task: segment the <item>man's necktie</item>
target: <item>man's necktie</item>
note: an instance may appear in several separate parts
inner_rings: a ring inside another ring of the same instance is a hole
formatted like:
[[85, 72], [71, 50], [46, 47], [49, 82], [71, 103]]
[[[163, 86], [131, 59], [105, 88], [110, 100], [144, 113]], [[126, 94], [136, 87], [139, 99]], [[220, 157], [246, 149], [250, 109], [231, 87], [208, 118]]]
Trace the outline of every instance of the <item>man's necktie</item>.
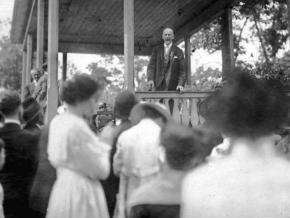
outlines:
[[167, 46], [165, 48], [164, 59], [165, 57], [165, 62], [168, 63], [169, 59], [169, 54], [170, 48], [171, 47]]

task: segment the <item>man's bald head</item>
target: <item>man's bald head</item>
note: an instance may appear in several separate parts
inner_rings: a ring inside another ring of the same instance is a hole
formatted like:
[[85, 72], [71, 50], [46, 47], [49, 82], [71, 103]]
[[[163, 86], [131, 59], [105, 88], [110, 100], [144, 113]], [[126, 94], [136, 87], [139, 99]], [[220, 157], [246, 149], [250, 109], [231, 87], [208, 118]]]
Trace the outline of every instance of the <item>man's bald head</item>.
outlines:
[[174, 38], [174, 33], [173, 29], [169, 28], [165, 28], [163, 31], [162, 38], [165, 44], [168, 45], [173, 42]]

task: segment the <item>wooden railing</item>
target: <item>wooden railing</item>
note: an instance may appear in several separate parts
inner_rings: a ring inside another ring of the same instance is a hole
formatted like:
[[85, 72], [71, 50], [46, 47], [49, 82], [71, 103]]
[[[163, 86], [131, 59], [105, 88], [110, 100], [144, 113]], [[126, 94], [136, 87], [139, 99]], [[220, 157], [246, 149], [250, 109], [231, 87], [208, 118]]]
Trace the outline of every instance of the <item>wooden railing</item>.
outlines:
[[185, 125], [198, 125], [204, 122], [204, 118], [200, 114], [200, 107], [201, 103], [207, 96], [211, 94], [210, 92], [185, 92], [181, 93], [173, 92], [135, 92], [139, 99], [148, 102], [162, 102], [169, 110], [171, 104], [171, 112], [174, 120]]

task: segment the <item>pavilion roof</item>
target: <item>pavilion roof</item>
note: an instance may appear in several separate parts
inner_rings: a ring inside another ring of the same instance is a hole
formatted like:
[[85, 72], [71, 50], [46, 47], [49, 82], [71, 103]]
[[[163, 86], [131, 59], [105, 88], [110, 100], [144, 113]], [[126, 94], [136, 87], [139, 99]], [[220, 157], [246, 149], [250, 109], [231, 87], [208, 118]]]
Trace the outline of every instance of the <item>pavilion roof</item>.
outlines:
[[[123, 54], [123, 40], [124, 36], [123, 29], [123, 0], [60, 0], [59, 17], [59, 52], [65, 52], [88, 53], [104, 53]], [[205, 23], [212, 20], [221, 14], [226, 7], [231, 6], [237, 2], [237, 0], [135, 0], [134, 13], [135, 19], [135, 54], [146, 55], [151, 53], [152, 46], [161, 42], [161, 33], [163, 28], [168, 26], [173, 28], [175, 31], [176, 40], [180, 41], [184, 36], [195, 31]], [[30, 33], [36, 38], [37, 16], [37, 1], [33, 0], [15, 0], [14, 11], [12, 23], [11, 37], [12, 43], [23, 43], [26, 31]], [[48, 0], [45, 0], [45, 35], [47, 35], [47, 22]], [[31, 19], [28, 18], [32, 10], [33, 11]], [[28, 29], [26, 29], [30, 19], [31, 21]]]

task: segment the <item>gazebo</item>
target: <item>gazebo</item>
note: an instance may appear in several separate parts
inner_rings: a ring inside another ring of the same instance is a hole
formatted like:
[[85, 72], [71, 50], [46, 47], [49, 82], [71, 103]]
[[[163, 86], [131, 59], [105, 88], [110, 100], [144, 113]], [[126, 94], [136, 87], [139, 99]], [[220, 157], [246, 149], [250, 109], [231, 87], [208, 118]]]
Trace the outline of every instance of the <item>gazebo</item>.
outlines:
[[[190, 57], [191, 53], [190, 36], [206, 24], [218, 17], [222, 16], [222, 66], [223, 76], [227, 75], [234, 66], [233, 55], [232, 14], [231, 8], [240, 1], [237, 0], [15, 0], [11, 34], [12, 43], [22, 44], [23, 52], [22, 93], [24, 86], [30, 82], [30, 73], [34, 51], [36, 51], [36, 67], [41, 68], [45, 51], [47, 51], [48, 73], [48, 105], [47, 109], [48, 121], [56, 114], [58, 97], [57, 75], [58, 63], [58, 53], [63, 52], [63, 74], [65, 79], [66, 71], [67, 53], [91, 53], [124, 54], [125, 60], [125, 73], [127, 88], [134, 91], [134, 55], [151, 55], [152, 47], [161, 42], [162, 29], [168, 25], [175, 30], [175, 38], [178, 42], [185, 41], [185, 49], [186, 67], [188, 75], [188, 79], [190, 83]], [[187, 92], [183, 93], [163, 92], [138, 92], [140, 98], [151, 101], [156, 101], [161, 98], [165, 99], [165, 103], [168, 107], [168, 100], [173, 97], [174, 103], [173, 115], [176, 120], [185, 124], [197, 124], [202, 122], [198, 109], [199, 102], [206, 97], [208, 93]], [[255, 4], [256, 0], [247, 0], [246, 4]]]

